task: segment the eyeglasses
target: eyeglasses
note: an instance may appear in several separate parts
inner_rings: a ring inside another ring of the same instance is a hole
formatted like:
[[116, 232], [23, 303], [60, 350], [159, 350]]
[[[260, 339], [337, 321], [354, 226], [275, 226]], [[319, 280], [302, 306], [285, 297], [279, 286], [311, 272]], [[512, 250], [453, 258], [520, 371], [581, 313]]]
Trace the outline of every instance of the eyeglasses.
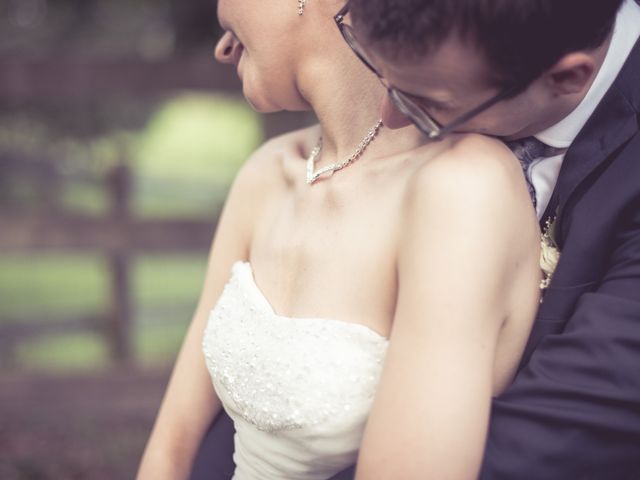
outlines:
[[503, 89], [497, 94], [470, 111], [462, 115], [446, 125], [442, 125], [429, 114], [419, 102], [419, 98], [389, 85], [377, 70], [356, 38], [352, 26], [345, 23], [344, 19], [349, 10], [348, 3], [333, 17], [345, 41], [356, 55], [381, 81], [387, 89], [389, 97], [397, 108], [412, 121], [419, 130], [431, 140], [439, 140], [472, 118], [520, 90], [519, 86], [513, 86]]

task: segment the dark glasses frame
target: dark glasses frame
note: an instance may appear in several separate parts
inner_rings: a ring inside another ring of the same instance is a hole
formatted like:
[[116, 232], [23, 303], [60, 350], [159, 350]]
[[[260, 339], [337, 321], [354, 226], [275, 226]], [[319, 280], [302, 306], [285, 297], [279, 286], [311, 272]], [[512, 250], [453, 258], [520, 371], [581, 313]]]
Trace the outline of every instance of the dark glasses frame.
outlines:
[[333, 17], [345, 41], [356, 55], [380, 80], [387, 90], [390, 98], [396, 107], [413, 122], [418, 129], [431, 140], [440, 140], [466, 122], [501, 101], [512, 96], [522, 88], [514, 85], [503, 89], [494, 96], [471, 110], [445, 125], [441, 125], [436, 119], [419, 104], [414, 95], [409, 94], [388, 84], [369, 60], [364, 50], [356, 38], [352, 27], [343, 21], [349, 10], [348, 3]]

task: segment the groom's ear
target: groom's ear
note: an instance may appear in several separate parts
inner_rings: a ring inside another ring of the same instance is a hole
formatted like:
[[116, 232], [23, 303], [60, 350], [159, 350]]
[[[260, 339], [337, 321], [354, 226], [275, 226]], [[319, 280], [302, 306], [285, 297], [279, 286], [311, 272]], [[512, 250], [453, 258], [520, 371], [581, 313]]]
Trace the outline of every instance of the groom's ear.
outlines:
[[553, 94], [558, 96], [572, 94], [578, 94], [590, 86], [591, 81], [596, 72], [597, 65], [595, 60], [587, 52], [573, 52], [563, 56], [559, 61], [544, 74], [545, 82]]

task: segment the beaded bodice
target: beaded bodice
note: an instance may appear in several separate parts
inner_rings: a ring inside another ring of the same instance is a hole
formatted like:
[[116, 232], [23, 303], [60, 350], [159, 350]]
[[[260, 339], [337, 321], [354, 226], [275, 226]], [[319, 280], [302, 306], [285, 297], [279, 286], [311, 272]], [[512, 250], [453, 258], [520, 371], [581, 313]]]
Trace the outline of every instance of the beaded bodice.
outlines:
[[217, 394], [236, 426], [236, 478], [296, 478], [303, 479], [328, 478], [355, 461], [364, 426], [378, 381], [388, 340], [363, 325], [328, 319], [287, 317], [276, 314], [254, 281], [250, 263], [239, 262], [233, 265], [231, 277], [209, 318], [203, 339], [203, 351]]

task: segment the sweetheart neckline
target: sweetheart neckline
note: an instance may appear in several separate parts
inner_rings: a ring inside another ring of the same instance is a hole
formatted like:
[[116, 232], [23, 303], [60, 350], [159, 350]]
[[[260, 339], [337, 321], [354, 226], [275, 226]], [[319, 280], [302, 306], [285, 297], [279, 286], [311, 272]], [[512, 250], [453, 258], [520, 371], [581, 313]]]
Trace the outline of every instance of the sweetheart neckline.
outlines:
[[251, 285], [258, 298], [261, 300], [264, 307], [270, 315], [281, 319], [308, 322], [328, 322], [341, 327], [339, 328], [352, 328], [360, 330], [372, 335], [385, 342], [390, 341], [387, 337], [379, 333], [368, 326], [363, 324], [333, 318], [311, 317], [297, 317], [282, 315], [276, 312], [273, 306], [256, 282], [253, 268], [250, 262], [246, 261], [236, 261], [231, 268], [234, 273], [237, 267], [244, 267]]

